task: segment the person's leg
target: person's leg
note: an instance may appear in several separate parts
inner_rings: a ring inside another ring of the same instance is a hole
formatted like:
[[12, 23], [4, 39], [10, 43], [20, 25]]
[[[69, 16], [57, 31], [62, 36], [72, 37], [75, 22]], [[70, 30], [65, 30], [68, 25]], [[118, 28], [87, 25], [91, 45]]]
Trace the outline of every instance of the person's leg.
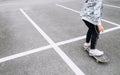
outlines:
[[[83, 20], [89, 29], [88, 30], [86, 38], [86, 43], [84, 43], [84, 47], [83, 45], [84, 49], [88, 49], [89, 47], [90, 46], [89, 54], [91, 56], [100, 56], [104, 54], [103, 51], [100, 51], [96, 49], [96, 46], [99, 35], [99, 31], [97, 26], [87, 21]], [[91, 41], [91, 44], [90, 45], [87, 43], [90, 43]]]
[[97, 41], [99, 37], [99, 33], [98, 26], [94, 25], [92, 25], [92, 31], [91, 42], [89, 54], [91, 56], [100, 56], [104, 54], [104, 52], [97, 49], [96, 48]]
[[86, 43], [90, 43], [91, 38], [92, 34], [92, 30], [91, 23], [87, 22], [89, 21], [83, 20], [85, 24], [88, 28], [88, 30], [86, 36]]
[[95, 49], [97, 44], [97, 41], [99, 37], [99, 31], [97, 26], [96, 25], [92, 25], [92, 33], [91, 40], [91, 44], [90, 48], [93, 49]]
[[87, 32], [86, 39], [86, 43], [90, 43], [92, 35], [92, 31], [90, 27]]

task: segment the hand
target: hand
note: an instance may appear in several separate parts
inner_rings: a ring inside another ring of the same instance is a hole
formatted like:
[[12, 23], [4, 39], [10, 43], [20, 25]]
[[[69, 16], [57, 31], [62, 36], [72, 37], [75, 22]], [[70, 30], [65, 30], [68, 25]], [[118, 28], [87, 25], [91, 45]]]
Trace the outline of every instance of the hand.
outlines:
[[99, 32], [103, 32], [104, 31], [104, 27], [102, 25], [98, 25], [98, 28]]

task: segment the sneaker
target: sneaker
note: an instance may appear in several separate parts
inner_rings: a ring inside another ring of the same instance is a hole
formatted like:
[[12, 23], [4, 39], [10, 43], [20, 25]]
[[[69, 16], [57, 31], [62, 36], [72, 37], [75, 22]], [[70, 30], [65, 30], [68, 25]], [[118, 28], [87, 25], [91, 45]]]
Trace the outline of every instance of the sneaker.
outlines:
[[90, 46], [90, 43], [84, 43], [83, 47], [86, 51]]
[[89, 55], [92, 56], [101, 56], [105, 53], [104, 52], [97, 49], [93, 49], [89, 50]]

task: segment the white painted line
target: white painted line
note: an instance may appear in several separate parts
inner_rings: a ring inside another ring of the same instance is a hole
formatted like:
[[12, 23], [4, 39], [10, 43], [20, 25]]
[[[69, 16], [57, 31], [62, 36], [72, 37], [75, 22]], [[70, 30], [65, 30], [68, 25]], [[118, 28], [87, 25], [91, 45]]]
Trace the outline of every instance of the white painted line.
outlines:
[[5, 57], [0, 59], [0, 63], [2, 63], [13, 59], [21, 57], [34, 53], [39, 52], [45, 50], [49, 48], [51, 48], [53, 47], [49, 45], [47, 46], [46, 46], [39, 48], [27, 51], [20, 53], [9, 56]]
[[[55, 43], [59, 46], [64, 45], [69, 43], [74, 42], [85, 39], [87, 37], [84, 35], [76, 38], [75, 38], [67, 40], [61, 42]], [[120, 25], [119, 27], [115, 27], [108, 29], [107, 28], [104, 32], [100, 33], [103, 34], [113, 31], [120, 29]]]
[[119, 24], [113, 22], [103, 19], [101, 20], [103, 21], [110, 24], [117, 26], [120, 26]]
[[64, 41], [56, 43], [58, 46], [66, 44], [77, 41], [82, 40], [86, 38], [85, 34], [84, 36], [82, 36], [75, 38]]
[[68, 63], [68, 65], [73, 71], [76, 75], [85, 75], [74, 63], [64, 52], [60, 49], [48, 35], [35, 23], [23, 10], [23, 9], [20, 8], [20, 10], [24, 16], [28, 19], [28, 22], [29, 20], [32, 24], [40, 33], [49, 43], [61, 57], [65, 62], [67, 65]]
[[120, 29], [120, 26], [116, 27], [115, 27], [105, 30], [102, 34], [109, 32]]
[[70, 8], [66, 7], [62, 5], [56, 4], [57, 6], [67, 9], [80, 14], [80, 12]]
[[[0, 59], [0, 63], [2, 63], [13, 59], [25, 56], [35, 53], [39, 52], [52, 48], [52, 46], [50, 45], [46, 46], [43, 47], [39, 48], [38, 48], [31, 50], [23, 52], [16, 54], [5, 57], [4, 57]], [[73, 42], [85, 39], [86, 36], [84, 36], [86, 35], [75, 38], [67, 40], [60, 42], [59, 42], [55, 44], [59, 46], [63, 45]], [[112, 31], [119, 29], [120, 29], [120, 25], [119, 27], [116, 27], [105, 30], [102, 34]]]
[[120, 8], [119, 6], [112, 5], [106, 4], [103, 5], [106, 6], [116, 8]]
[[[77, 11], [73, 9], [66, 7], [62, 5], [56, 4], [58, 6], [63, 8], [77, 13], [80, 14], [80, 11]], [[110, 21], [103, 19], [101, 20], [103, 21], [116, 26], [120, 26], [120, 25]]]

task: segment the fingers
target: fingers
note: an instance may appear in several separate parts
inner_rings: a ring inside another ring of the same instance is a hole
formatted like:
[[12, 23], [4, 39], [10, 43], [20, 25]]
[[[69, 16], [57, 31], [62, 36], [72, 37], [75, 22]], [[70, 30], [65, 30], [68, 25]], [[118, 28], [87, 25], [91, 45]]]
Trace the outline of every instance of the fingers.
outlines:
[[101, 25], [98, 26], [99, 32], [103, 32], [104, 31], [104, 27]]

